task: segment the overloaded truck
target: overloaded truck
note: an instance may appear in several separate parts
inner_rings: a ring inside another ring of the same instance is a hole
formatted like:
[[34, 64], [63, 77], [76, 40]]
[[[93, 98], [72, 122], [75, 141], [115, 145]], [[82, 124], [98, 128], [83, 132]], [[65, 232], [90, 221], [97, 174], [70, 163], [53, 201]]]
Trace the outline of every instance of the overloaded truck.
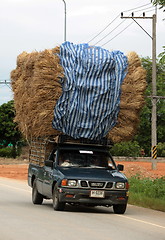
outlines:
[[65, 42], [59, 47], [46, 51], [28, 53], [24, 52], [18, 56], [16, 69], [12, 71], [11, 76], [14, 95], [14, 101], [16, 112], [16, 116], [15, 120], [18, 124], [21, 131], [29, 143], [30, 147], [28, 178], [28, 182], [32, 189], [32, 200], [34, 204], [42, 204], [43, 199], [53, 199], [53, 208], [56, 210], [64, 210], [66, 204], [76, 205], [83, 204], [90, 206], [113, 206], [114, 212], [122, 214], [125, 212], [128, 199], [128, 179], [120, 172], [124, 169], [122, 165], [116, 165], [110, 153], [112, 142], [115, 143], [130, 140], [135, 135], [139, 120], [139, 116], [140, 110], [144, 104], [144, 93], [146, 86], [146, 74], [136, 53], [132, 52], [126, 56], [120, 51], [109, 51], [99, 47], [91, 46], [87, 44], [74, 44], [69, 42]]
[[98, 141], [82, 139], [77, 140], [65, 135], [61, 135], [54, 138], [44, 139], [36, 139], [32, 141], [30, 151], [30, 161], [28, 173], [28, 183], [32, 188], [32, 200], [34, 204], [42, 204], [43, 199], [53, 199], [53, 206], [54, 210], [64, 210], [66, 204], [74, 205], [99, 206], [104, 206], [108, 207], [113, 206], [114, 213], [123, 214], [125, 211], [127, 206], [128, 196], [128, 187], [129, 187], [127, 178], [121, 172], [123, 169], [123, 165], [116, 165], [109, 151], [112, 144], [105, 138]]

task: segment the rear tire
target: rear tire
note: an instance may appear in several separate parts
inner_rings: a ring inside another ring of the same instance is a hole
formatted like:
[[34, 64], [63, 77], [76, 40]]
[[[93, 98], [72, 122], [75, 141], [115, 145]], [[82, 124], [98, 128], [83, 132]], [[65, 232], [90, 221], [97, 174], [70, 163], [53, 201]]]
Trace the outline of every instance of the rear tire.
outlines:
[[127, 206], [127, 204], [116, 204], [118, 205], [113, 205], [113, 209], [115, 214], [124, 214], [126, 210]]
[[57, 211], [63, 211], [65, 207], [65, 203], [59, 201], [59, 196], [57, 187], [55, 185], [53, 193], [53, 209]]
[[43, 201], [43, 195], [38, 192], [36, 184], [36, 178], [33, 183], [32, 192], [32, 200], [33, 204], [36, 204], [41, 205]]

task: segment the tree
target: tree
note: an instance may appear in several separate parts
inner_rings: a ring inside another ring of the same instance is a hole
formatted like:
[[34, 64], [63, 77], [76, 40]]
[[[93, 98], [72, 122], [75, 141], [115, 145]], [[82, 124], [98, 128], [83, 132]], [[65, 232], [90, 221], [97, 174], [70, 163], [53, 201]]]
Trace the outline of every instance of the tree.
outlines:
[[[156, 5], [160, 5], [160, 9], [164, 7], [165, 7], [165, 0], [152, 0], [150, 1], [154, 4], [152, 5], [158, 6]], [[163, 11], [165, 11], [164, 9]]]
[[[165, 8], [164, 10], [165, 4], [165, 0], [151, 0], [151, 1], [155, 7], [156, 6], [159, 5], [159, 9], [163, 9], [163, 12], [165, 12]], [[165, 20], [164, 18], [163, 20]]]
[[[147, 57], [148, 58], [142, 58], [142, 62], [143, 66], [147, 71], [147, 80], [148, 86], [146, 92], [146, 104], [141, 113], [141, 118], [138, 133], [135, 137], [135, 139], [139, 144], [142, 148], [144, 148], [148, 156], [150, 156], [151, 142], [151, 107], [152, 109], [151, 97], [150, 99], [152, 88], [151, 90], [152, 69], [152, 61], [151, 59]], [[165, 138], [165, 99], [159, 99], [157, 103], [157, 131], [158, 143], [163, 143]], [[165, 96], [165, 54], [161, 53], [158, 57], [157, 62], [157, 95], [160, 96]]]
[[165, 46], [163, 46], [163, 52], [158, 55], [160, 56], [157, 56], [161, 59], [160, 60], [159, 62], [163, 64], [164, 67], [165, 65]]
[[115, 156], [123, 156], [134, 157], [138, 157], [140, 155], [140, 151], [141, 149], [137, 141], [128, 141], [130, 142], [125, 142], [117, 143], [113, 146], [111, 150], [111, 154]]
[[9, 103], [5, 103], [0, 106], [0, 141], [1, 145], [6, 146], [7, 146], [10, 144], [12, 144], [13, 148], [13, 156], [15, 159], [16, 155], [16, 148], [18, 141], [20, 141], [22, 139], [21, 134], [16, 123], [14, 121], [15, 113], [14, 106], [14, 102], [12, 101], [7, 102]]

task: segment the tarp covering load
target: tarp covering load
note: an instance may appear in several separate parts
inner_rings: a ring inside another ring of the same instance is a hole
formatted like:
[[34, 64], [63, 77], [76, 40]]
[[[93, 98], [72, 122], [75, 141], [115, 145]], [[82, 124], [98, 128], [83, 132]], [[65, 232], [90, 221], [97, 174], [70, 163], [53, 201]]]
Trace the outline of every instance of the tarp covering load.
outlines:
[[[144, 104], [144, 93], [146, 86], [145, 78], [146, 74], [136, 53], [132, 52], [126, 57], [120, 52], [110, 52], [103, 49], [90, 47], [87, 45], [75, 45], [66, 43], [58, 47], [46, 51], [28, 53], [24, 52], [17, 57], [17, 67], [11, 74], [12, 84], [16, 114], [15, 120], [18, 124], [20, 129], [26, 138], [30, 139], [34, 137], [42, 137], [59, 134], [66, 131], [67, 127], [63, 124], [70, 124], [68, 131], [70, 136], [73, 127], [72, 122], [74, 117], [78, 124], [74, 130], [78, 137], [82, 136], [91, 138], [100, 137], [107, 134], [107, 137], [115, 142], [125, 141], [131, 139], [135, 135], [139, 119], [139, 114], [140, 110]], [[67, 57], [71, 60], [68, 63], [64, 57], [66, 53], [63, 46], [68, 46], [68, 55], [72, 47], [72, 53]], [[84, 52], [82, 58], [78, 58], [80, 52]], [[78, 107], [77, 117], [75, 114], [75, 107]], [[52, 119], [54, 127], [56, 124], [56, 129], [52, 129]], [[91, 71], [89, 71], [94, 61], [96, 60]], [[66, 113], [70, 113], [74, 116], [66, 116]], [[102, 115], [98, 122], [98, 113]], [[101, 69], [104, 71], [105, 75], [102, 74]], [[90, 119], [94, 118], [94, 124]], [[94, 129], [92, 132], [86, 130]], [[62, 124], [62, 128], [59, 128], [60, 124]], [[55, 112], [55, 121], [53, 120]], [[80, 68], [84, 69], [83, 73]], [[99, 73], [95, 69], [99, 69]], [[128, 68], [127, 65], [127, 58], [128, 60]], [[64, 109], [62, 110], [62, 103]], [[122, 67], [120, 66], [120, 60]]]
[[57, 101], [54, 113], [53, 127], [59, 130], [65, 134], [73, 137], [74, 138], [100, 139], [106, 136], [109, 131], [116, 125], [119, 110], [121, 85], [126, 75], [127, 63], [127, 57], [119, 51], [110, 52], [99, 47], [91, 47], [87, 44], [83, 44], [75, 45], [69, 42], [66, 42], [60, 46], [60, 61], [63, 68], [65, 77], [62, 83], [63, 93], [59, 100]]

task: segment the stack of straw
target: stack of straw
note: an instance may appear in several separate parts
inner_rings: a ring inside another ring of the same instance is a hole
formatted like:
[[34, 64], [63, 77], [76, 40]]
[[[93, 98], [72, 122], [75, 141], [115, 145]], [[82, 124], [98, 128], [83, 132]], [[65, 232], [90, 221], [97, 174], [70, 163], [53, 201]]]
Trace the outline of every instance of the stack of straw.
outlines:
[[14, 102], [16, 111], [16, 115], [15, 120], [18, 124], [21, 131], [26, 138], [26, 139], [30, 139], [33, 137], [53, 135], [59, 134], [60, 133], [52, 128], [52, 123], [54, 107], [56, 102], [62, 94], [62, 89], [61, 85], [60, 80], [63, 76], [63, 70], [59, 62], [59, 57], [55, 53], [59, 53], [59, 48], [57, 47], [51, 50], [46, 50], [42, 52], [34, 52], [29, 54], [24, 52], [18, 56], [17, 61], [17, 68], [11, 72], [12, 87], [14, 94]]
[[[18, 124], [21, 131], [26, 138], [30, 140], [34, 137], [43, 137], [60, 134], [60, 132], [52, 128], [53, 113], [55, 105], [62, 93], [62, 89], [60, 79], [64, 77], [63, 72], [58, 55], [55, 53], [59, 53], [59, 46], [51, 50], [47, 50], [40, 52], [34, 52], [29, 54], [24, 52], [17, 57], [17, 68], [11, 72], [12, 86], [14, 94], [14, 100], [16, 112], [16, 116], [15, 120]], [[127, 56], [129, 61], [128, 72], [122, 86], [120, 109], [117, 125], [108, 133], [107, 137], [115, 143], [118, 142], [130, 140], [136, 132], [139, 120], [139, 114], [140, 110], [144, 104], [144, 97], [143, 95], [146, 87], [146, 83], [145, 79], [146, 75], [145, 70], [141, 67], [141, 63], [136, 53], [132, 52]]]
[[140, 59], [139, 59], [138, 55], [134, 52], [130, 52], [127, 56], [129, 65], [128, 66], [128, 72], [126, 76], [122, 85], [121, 94], [120, 111], [118, 117], [118, 122], [114, 128], [109, 132], [108, 136], [114, 143], [131, 140], [131, 139], [136, 133], [139, 122], [139, 117], [140, 111], [145, 103], [144, 98], [144, 92], [146, 88], [146, 72], [141, 65]]

